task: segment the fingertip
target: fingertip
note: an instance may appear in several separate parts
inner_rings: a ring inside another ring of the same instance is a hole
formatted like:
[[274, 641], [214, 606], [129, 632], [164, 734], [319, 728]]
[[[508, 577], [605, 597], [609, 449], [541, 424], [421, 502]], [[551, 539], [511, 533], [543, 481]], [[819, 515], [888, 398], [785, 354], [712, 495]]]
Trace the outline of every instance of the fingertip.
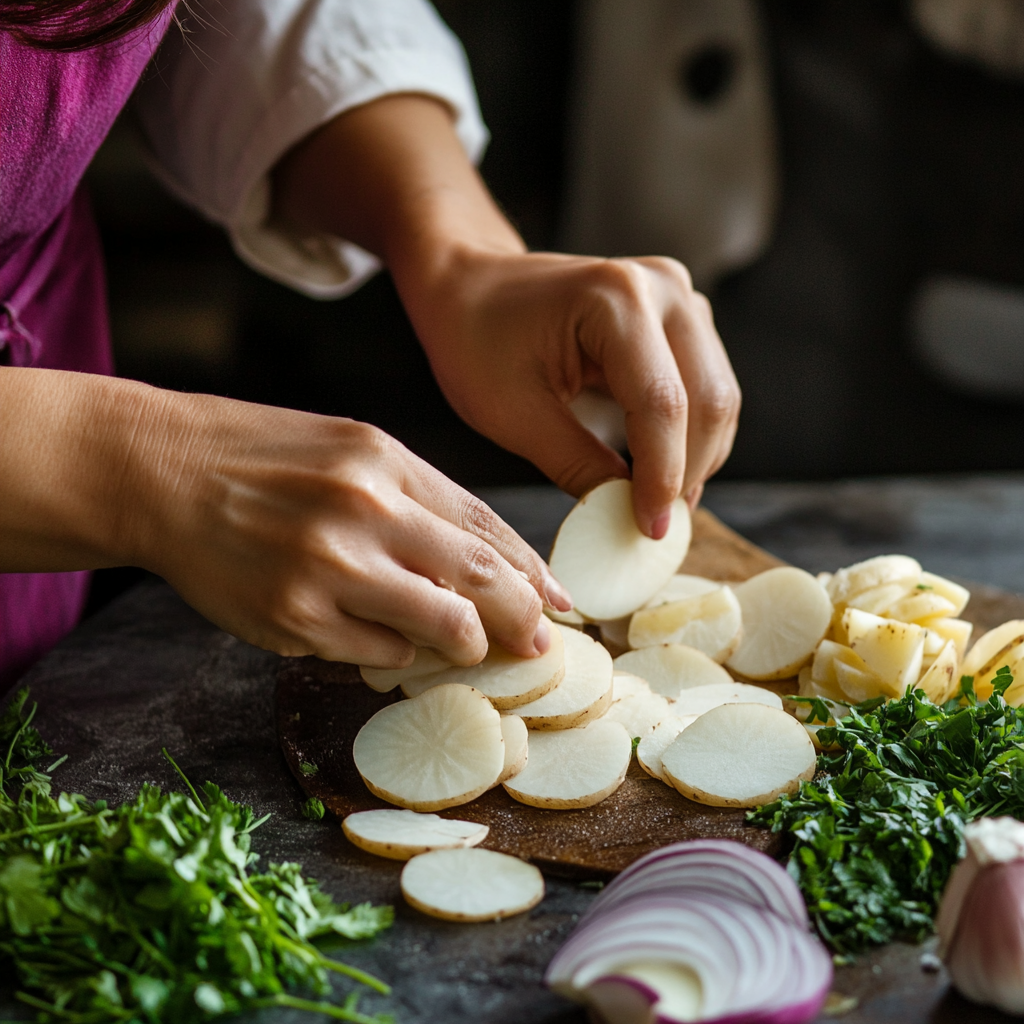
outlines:
[[551, 575], [549, 571], [544, 572], [544, 597], [549, 606], [561, 612], [569, 612], [573, 607], [573, 601], [569, 592]]
[[550, 630], [545, 616], [541, 614], [534, 636], [533, 642], [537, 655], [542, 655], [547, 652], [550, 648], [551, 643]]
[[664, 538], [668, 532], [671, 522], [671, 507], [665, 509], [655, 516], [651, 524], [648, 535], [655, 540], [660, 540]]

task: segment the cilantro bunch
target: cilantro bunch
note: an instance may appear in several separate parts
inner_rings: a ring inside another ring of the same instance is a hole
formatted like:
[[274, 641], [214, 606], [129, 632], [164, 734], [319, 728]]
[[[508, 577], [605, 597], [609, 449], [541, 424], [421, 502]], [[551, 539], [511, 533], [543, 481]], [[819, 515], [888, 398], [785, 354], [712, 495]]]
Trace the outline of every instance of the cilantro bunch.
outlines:
[[250, 835], [263, 821], [208, 782], [199, 794], [183, 776], [188, 793], [167, 792], [145, 784], [134, 801], [115, 808], [76, 794], [51, 795], [50, 773], [60, 760], [43, 772], [36, 763], [53, 755], [31, 724], [35, 706], [26, 713], [27, 691], [21, 691], [0, 720], [0, 955], [13, 964], [21, 985], [16, 998], [37, 1010], [39, 1022], [155, 1024], [190, 1024], [245, 1010], [274, 1006], [307, 1010], [359, 1024], [384, 1024], [391, 1018], [359, 1012], [357, 990], [340, 1006], [319, 998], [330, 994], [329, 974], [339, 973], [385, 994], [389, 988], [375, 977], [326, 957], [310, 940], [332, 934], [355, 940], [370, 937], [392, 923], [391, 907], [339, 905], [302, 876], [299, 864], [271, 864], [265, 874], [250, 871], [258, 857], [250, 848]]
[[[748, 814], [748, 820], [793, 837], [788, 869], [799, 885], [822, 937], [841, 955], [900, 938], [919, 941], [931, 933], [933, 917], [951, 870], [964, 853], [963, 825], [979, 816], [1006, 815], [1024, 819], [1024, 709], [1008, 707], [1001, 696], [1014, 679], [1008, 669], [1000, 669], [991, 699], [977, 702], [970, 677], [961, 679], [962, 695], [938, 708], [917, 691], [887, 703], [879, 699], [852, 707], [848, 717], [817, 732], [822, 746], [838, 745], [838, 752], [820, 754], [816, 779], [802, 784], [798, 794], [783, 797]], [[829, 721], [829, 710], [821, 701], [804, 701], [812, 706], [811, 721]]]

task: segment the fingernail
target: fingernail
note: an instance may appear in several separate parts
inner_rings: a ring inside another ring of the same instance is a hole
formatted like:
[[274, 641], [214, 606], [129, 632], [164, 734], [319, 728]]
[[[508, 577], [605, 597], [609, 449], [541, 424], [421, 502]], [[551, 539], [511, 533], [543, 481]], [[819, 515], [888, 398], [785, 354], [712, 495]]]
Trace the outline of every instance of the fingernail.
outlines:
[[569, 592], [552, 576], [546, 574], [544, 582], [544, 590], [545, 598], [548, 604], [559, 611], [565, 612], [573, 609], [573, 601]]
[[544, 654], [550, 647], [550, 631], [545, 617], [541, 615], [534, 637], [534, 645], [539, 654]]
[[656, 540], [660, 540], [667, 534], [671, 521], [671, 509], [666, 509], [653, 522], [651, 528], [651, 537]]

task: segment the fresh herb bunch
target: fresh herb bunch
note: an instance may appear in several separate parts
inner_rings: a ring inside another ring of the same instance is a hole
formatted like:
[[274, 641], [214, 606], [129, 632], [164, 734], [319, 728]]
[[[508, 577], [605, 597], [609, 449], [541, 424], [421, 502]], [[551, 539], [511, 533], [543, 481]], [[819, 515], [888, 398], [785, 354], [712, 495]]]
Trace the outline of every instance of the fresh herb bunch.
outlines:
[[26, 711], [28, 691], [22, 690], [0, 718], [0, 900], [0, 952], [13, 963], [22, 987], [16, 998], [38, 1011], [37, 1021], [79, 1024], [190, 1024], [245, 1010], [275, 1006], [306, 1010], [358, 1024], [385, 1024], [391, 1017], [360, 1013], [357, 990], [341, 1005], [291, 994], [295, 988], [323, 997], [330, 993], [329, 975], [337, 972], [385, 994], [389, 988], [375, 977], [324, 956], [309, 940], [331, 934], [357, 940], [373, 936], [392, 922], [391, 907], [339, 905], [302, 876], [299, 864], [271, 864], [266, 874], [249, 873], [258, 856], [250, 850], [250, 835], [263, 821], [207, 781], [200, 796], [182, 774], [189, 793], [166, 792], [145, 784], [135, 800], [114, 809], [76, 794], [51, 795], [50, 773], [63, 758], [41, 771], [36, 764], [53, 754], [31, 724], [36, 706]]
[[[839, 746], [840, 750], [819, 755], [816, 779], [802, 784], [798, 794], [785, 796], [747, 815], [750, 821], [790, 835], [794, 841], [787, 868], [798, 883], [821, 935], [842, 955], [899, 938], [919, 941], [931, 932], [936, 909], [951, 870], [964, 854], [963, 827], [974, 818], [1000, 814], [1024, 818], [1024, 710], [1007, 706], [1001, 696], [1014, 679], [1007, 668], [999, 670], [990, 700], [977, 702], [971, 676], [961, 679], [961, 695], [938, 708], [917, 691], [887, 703], [880, 698], [856, 706], [842, 720], [817, 732], [822, 747]], [[822, 701], [803, 700], [812, 707], [810, 721], [829, 722], [829, 708]]]

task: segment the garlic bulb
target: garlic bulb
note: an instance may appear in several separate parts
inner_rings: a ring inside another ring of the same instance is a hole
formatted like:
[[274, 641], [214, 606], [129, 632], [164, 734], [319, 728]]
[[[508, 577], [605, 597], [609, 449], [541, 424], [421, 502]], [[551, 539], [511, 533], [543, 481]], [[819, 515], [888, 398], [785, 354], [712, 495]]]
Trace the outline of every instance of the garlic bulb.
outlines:
[[980, 819], [965, 827], [967, 854], [953, 871], [943, 896], [936, 923], [940, 941], [939, 949], [954, 985], [964, 996], [978, 1003], [993, 1005], [1008, 1013], [1024, 1015], [1024, 824], [1009, 817]]

